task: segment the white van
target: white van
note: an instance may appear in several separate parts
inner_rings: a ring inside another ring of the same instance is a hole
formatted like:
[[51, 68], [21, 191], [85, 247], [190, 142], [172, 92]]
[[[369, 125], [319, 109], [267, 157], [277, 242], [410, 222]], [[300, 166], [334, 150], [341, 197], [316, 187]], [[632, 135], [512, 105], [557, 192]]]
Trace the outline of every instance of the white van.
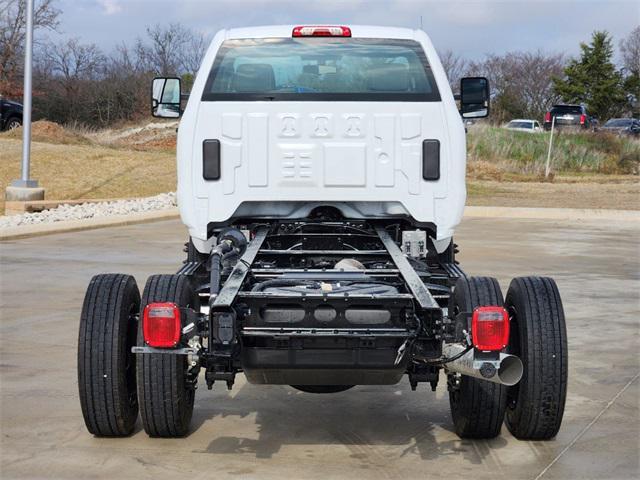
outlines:
[[489, 85], [485, 78], [462, 79], [459, 110], [436, 52], [424, 31], [364, 26], [276, 26], [221, 31], [212, 41], [183, 112], [180, 78], [155, 78], [152, 89], [153, 115], [163, 117], [182, 116], [178, 137], [178, 200], [182, 219], [190, 234], [185, 263], [175, 275], [154, 275], [148, 279], [141, 299], [133, 276], [118, 274], [96, 275], [87, 289], [80, 327], [78, 373], [81, 403], [87, 428], [95, 435], [128, 435], [133, 429], [139, 411], [149, 436], [175, 437], [188, 433], [200, 371], [209, 389], [221, 382], [231, 389], [238, 373], [254, 384], [284, 384], [309, 393], [336, 393], [360, 385], [395, 385], [406, 375], [413, 390], [425, 382], [435, 390], [444, 371], [455, 430], [461, 437], [490, 438], [499, 434], [504, 419], [511, 433], [521, 439], [551, 439], [561, 426], [567, 383], [567, 342], [562, 305], [554, 280], [542, 277], [514, 278], [504, 300], [497, 279], [467, 276], [457, 262], [453, 233], [461, 218], [465, 201], [465, 133], [461, 117], [479, 118], [489, 114]]

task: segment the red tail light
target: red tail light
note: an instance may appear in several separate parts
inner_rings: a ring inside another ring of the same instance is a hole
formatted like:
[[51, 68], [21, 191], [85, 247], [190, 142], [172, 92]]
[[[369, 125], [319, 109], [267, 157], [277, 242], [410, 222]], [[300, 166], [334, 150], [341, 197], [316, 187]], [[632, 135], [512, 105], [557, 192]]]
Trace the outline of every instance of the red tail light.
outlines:
[[586, 115], [582, 114], [580, 117], [580, 125], [584, 125], [586, 121]]
[[507, 346], [509, 338], [509, 320], [508, 313], [504, 308], [497, 306], [483, 306], [475, 309], [472, 318], [472, 338], [474, 346], [479, 350], [486, 351], [496, 351], [501, 350]]
[[351, 31], [349, 27], [343, 26], [297, 26], [293, 29], [292, 36], [295, 37], [351, 37]]
[[151, 303], [146, 306], [143, 312], [143, 333], [146, 344], [152, 347], [161, 348], [171, 348], [176, 346], [180, 340], [181, 334], [181, 323], [180, 312], [175, 303]]
[[547, 111], [549, 112], [546, 112], [545, 116], [545, 120], [543, 121], [547, 122], [551, 122], [552, 121], [551, 116], [551, 112]]

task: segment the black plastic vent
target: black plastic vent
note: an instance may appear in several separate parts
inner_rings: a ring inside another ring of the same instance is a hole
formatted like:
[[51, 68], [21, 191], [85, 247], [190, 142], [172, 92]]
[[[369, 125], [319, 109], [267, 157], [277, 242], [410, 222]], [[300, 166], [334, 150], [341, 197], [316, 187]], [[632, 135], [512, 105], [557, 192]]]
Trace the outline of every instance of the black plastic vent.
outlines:
[[220, 148], [220, 140], [204, 140], [203, 145], [203, 178], [206, 180], [219, 180], [221, 175]]
[[440, 144], [439, 140], [429, 139], [425, 139], [423, 142], [423, 179], [431, 181], [440, 180]]

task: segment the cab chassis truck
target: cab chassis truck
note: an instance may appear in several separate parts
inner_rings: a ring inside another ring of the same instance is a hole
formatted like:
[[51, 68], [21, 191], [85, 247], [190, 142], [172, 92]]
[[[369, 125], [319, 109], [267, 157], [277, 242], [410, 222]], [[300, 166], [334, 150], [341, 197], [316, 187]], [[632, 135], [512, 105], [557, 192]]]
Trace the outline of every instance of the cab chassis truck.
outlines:
[[337, 393], [358, 385], [395, 385], [406, 375], [413, 391], [423, 382], [435, 390], [441, 380], [446, 381], [455, 431], [461, 438], [491, 438], [499, 435], [503, 421], [516, 439], [553, 439], [563, 417], [567, 380], [567, 341], [563, 308], [555, 281], [545, 277], [522, 277], [513, 279], [504, 299], [496, 278], [467, 276], [457, 261], [453, 232], [461, 217], [465, 199], [465, 132], [461, 118], [485, 117], [489, 112], [489, 86], [486, 78], [462, 78], [458, 106], [433, 46], [424, 32], [394, 28], [326, 25], [261, 27], [221, 31], [213, 40], [183, 111], [180, 78], [156, 78], [152, 90], [152, 111], [156, 117], [182, 118], [178, 135], [178, 204], [189, 235], [184, 263], [175, 274], [150, 276], [141, 297], [134, 277], [122, 274], [99, 274], [90, 281], [81, 313], [78, 354], [78, 379], [81, 407], [88, 431], [97, 436], [131, 435], [139, 413], [145, 430], [152, 437], [179, 437], [188, 434], [197, 384], [203, 380], [209, 389], [221, 383], [231, 389], [239, 372], [252, 384], [286, 384], [308, 393]]

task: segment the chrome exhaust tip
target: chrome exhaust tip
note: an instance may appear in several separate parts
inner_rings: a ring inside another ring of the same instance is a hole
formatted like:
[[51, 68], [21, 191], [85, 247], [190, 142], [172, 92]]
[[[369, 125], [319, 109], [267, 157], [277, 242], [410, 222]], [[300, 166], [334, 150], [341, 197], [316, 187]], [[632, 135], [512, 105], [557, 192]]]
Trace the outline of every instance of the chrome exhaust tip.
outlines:
[[523, 363], [519, 358], [513, 355], [505, 354], [501, 354], [500, 359], [500, 366], [498, 370], [498, 378], [503, 385], [512, 386], [518, 383], [521, 379], [523, 375]]
[[[475, 349], [471, 349], [466, 353], [455, 360], [448, 363], [444, 364], [446, 370], [457, 373], [508, 386], [516, 385], [521, 379], [523, 374], [523, 365], [521, 360], [516, 356], [510, 354], [500, 353], [499, 358], [494, 361], [480, 360], [475, 358]], [[443, 355], [448, 358], [451, 358], [462, 353], [468, 348], [461, 344], [445, 344], [443, 347]]]

